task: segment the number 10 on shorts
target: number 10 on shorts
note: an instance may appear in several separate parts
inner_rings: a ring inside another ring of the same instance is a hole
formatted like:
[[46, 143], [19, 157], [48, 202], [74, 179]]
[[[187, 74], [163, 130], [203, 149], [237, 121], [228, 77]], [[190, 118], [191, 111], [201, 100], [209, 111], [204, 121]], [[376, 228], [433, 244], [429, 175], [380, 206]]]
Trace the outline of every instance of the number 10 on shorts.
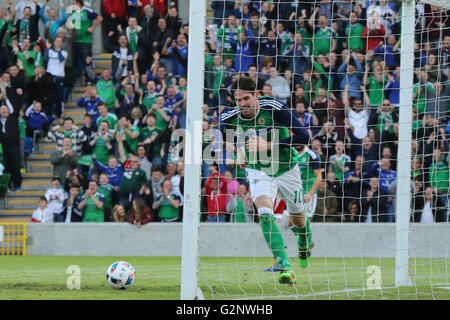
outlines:
[[301, 203], [303, 202], [303, 192], [301, 189], [299, 190], [294, 191], [294, 198], [293, 200], [294, 204]]

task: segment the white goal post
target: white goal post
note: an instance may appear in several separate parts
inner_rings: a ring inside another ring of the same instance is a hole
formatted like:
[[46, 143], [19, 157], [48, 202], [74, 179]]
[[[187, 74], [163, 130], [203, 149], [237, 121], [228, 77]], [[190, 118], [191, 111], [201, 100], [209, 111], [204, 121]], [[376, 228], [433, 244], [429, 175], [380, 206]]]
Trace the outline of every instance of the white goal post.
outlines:
[[189, 28], [191, 36], [189, 42], [187, 84], [187, 100], [185, 146], [185, 176], [183, 226], [182, 245], [182, 262], [181, 285], [180, 299], [187, 300], [195, 300], [201, 298], [201, 293], [198, 287], [198, 254], [200, 203], [201, 177], [202, 145], [202, 120], [203, 92], [205, 32], [206, 0], [195, 1], [195, 6], [191, 1], [189, 8]]
[[[411, 207], [410, 166], [411, 168], [411, 143], [413, 94], [411, 88], [413, 87], [414, 67], [415, 8], [416, 4], [416, 0], [408, 0], [402, 2], [402, 17], [401, 37], [400, 90], [399, 129], [399, 137], [397, 165], [397, 191], [396, 196], [397, 200], [396, 213], [396, 254], [395, 265], [396, 263], [395, 283], [397, 287], [411, 285], [411, 281], [408, 274], [409, 252], [409, 223]], [[418, 2], [438, 6], [442, 8], [450, 9], [450, 1], [446, 0], [422, 0]]]

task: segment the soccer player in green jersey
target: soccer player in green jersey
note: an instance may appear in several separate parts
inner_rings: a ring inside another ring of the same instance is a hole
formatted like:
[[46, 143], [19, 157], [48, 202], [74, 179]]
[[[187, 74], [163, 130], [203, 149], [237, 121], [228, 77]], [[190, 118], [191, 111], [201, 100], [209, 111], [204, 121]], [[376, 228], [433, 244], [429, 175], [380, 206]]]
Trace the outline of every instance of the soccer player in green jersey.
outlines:
[[[307, 216], [311, 219], [313, 217], [317, 202], [317, 189], [320, 184], [322, 180], [322, 174], [321, 161], [319, 156], [306, 146], [301, 146], [296, 148], [298, 152], [298, 165], [300, 169], [303, 187], [304, 187], [304, 195], [305, 209]], [[307, 263], [307, 259], [303, 259], [306, 261]]]
[[305, 212], [303, 202], [303, 191], [300, 173], [297, 163], [297, 153], [293, 147], [308, 144], [309, 140], [309, 135], [292, 112], [287, 106], [271, 97], [259, 96], [255, 82], [249, 77], [241, 77], [231, 86], [238, 107], [222, 111], [220, 118], [220, 128], [224, 132], [227, 143], [231, 136], [241, 152], [245, 154], [246, 172], [250, 187], [250, 194], [259, 216], [264, 237], [275, 258], [281, 266], [279, 283], [292, 284], [297, 282], [296, 277], [287, 255], [282, 235], [275, 221], [273, 203], [277, 196], [286, 201], [287, 208], [292, 218], [293, 225], [292, 230], [297, 237], [299, 253], [305, 251], [308, 255], [310, 248], [310, 233], [308, 219]]

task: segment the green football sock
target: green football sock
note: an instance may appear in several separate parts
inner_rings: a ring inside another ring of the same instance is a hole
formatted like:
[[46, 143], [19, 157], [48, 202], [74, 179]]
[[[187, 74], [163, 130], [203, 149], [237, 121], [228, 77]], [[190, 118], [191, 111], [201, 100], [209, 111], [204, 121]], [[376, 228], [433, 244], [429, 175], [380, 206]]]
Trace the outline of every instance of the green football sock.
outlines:
[[291, 229], [297, 237], [298, 243], [299, 248], [304, 249], [308, 248], [310, 246], [312, 235], [310, 225], [310, 221], [309, 217], [306, 217], [306, 221], [304, 226], [303, 227], [299, 227], [294, 225]]
[[282, 268], [291, 268], [289, 261], [286, 251], [283, 238], [280, 230], [277, 225], [273, 214], [263, 213], [265, 214], [260, 214], [260, 219], [263, 235], [273, 255], [280, 264]]

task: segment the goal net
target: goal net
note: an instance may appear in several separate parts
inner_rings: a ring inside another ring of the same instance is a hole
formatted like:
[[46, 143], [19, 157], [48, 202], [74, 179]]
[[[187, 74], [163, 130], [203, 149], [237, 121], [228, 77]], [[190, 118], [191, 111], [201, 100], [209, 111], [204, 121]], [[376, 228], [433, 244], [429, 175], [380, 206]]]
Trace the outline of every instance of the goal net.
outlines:
[[[202, 128], [202, 159], [197, 168], [201, 176], [201, 190], [183, 189], [199, 202], [200, 214], [185, 214], [191, 209], [185, 205], [184, 224], [189, 223], [194, 239], [192, 248], [196, 262], [183, 260], [183, 269], [189, 263], [204, 298], [215, 299], [450, 299], [449, 264], [449, 209], [450, 65], [450, 12], [446, 1], [417, 2], [406, 12], [402, 1], [367, 1], [293, 0], [251, 1], [206, 0], [204, 61], [189, 62], [189, 75], [203, 70], [203, 106], [201, 118]], [[280, 284], [280, 275], [290, 266], [297, 282], [292, 285]], [[188, 117], [187, 134], [200, 130], [189, 124], [189, 108], [199, 108], [189, 104], [189, 95], [201, 93], [188, 88]], [[406, 272], [407, 283], [398, 284], [399, 268]], [[304, 255], [311, 251], [310, 259], [298, 259], [299, 250]], [[403, 267], [397, 258], [402, 255], [408, 259]], [[189, 51], [196, 50], [191, 41]]]

